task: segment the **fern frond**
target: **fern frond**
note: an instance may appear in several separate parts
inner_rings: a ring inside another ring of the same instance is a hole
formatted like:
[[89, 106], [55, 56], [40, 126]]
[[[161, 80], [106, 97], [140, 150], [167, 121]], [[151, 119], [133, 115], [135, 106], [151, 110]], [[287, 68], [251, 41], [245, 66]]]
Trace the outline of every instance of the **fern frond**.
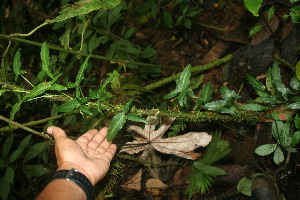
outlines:
[[201, 160], [200, 160], [202, 164], [205, 164], [210, 165], [217, 161], [218, 160], [224, 157], [231, 151], [229, 142], [225, 140], [221, 139], [221, 135], [220, 133], [216, 133], [213, 137], [210, 143], [207, 147], [205, 152]]
[[227, 174], [224, 170], [214, 166], [210, 165], [203, 164], [199, 162], [195, 162], [194, 165], [195, 166], [197, 170], [202, 171], [204, 173], [214, 177], [223, 175], [227, 175]]

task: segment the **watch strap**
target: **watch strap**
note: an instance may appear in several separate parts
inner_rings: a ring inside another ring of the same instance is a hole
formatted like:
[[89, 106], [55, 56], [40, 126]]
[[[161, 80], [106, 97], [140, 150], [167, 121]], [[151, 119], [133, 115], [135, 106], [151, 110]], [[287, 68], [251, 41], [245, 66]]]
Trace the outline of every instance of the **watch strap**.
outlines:
[[77, 170], [73, 168], [70, 170], [62, 170], [56, 171], [52, 178], [50, 182], [57, 179], [66, 179], [74, 183], [80, 187], [85, 193], [87, 197], [87, 200], [91, 200], [93, 196], [93, 187], [89, 179], [83, 174], [77, 171]]

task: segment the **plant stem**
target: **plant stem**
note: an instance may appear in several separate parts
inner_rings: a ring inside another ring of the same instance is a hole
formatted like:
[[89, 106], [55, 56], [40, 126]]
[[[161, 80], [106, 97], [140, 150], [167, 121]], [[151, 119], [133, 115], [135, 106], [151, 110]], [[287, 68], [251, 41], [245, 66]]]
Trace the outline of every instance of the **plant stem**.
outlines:
[[131, 156], [127, 155], [124, 155], [116, 154], [117, 157], [124, 159], [135, 161], [140, 163], [144, 165], [145, 166], [154, 166], [158, 167], [169, 166], [177, 166], [181, 164], [176, 162], [159, 163], [152, 163], [146, 160], [145, 160]]
[[[65, 52], [77, 55], [86, 57], [90, 56], [92, 58], [109, 61], [114, 61], [112, 62], [118, 63], [118, 62], [126, 64], [126, 63], [140, 66], [147, 67], [153, 67], [167, 69], [180, 71], [181, 69], [177, 67], [171, 66], [165, 66], [153, 64], [139, 62], [129, 61], [113, 58], [106, 57], [102, 56], [84, 53], [67, 49], [62, 48], [58, 46], [47, 43], [49, 49]], [[42, 43], [32, 41], [23, 39], [0, 34], [0, 38], [6, 39], [8, 40], [20, 42], [24, 43], [41, 47], [42, 45]]]
[[289, 68], [293, 71], [295, 71], [295, 67], [289, 62], [283, 58], [278, 55], [274, 55], [274, 57], [277, 61], [281, 62], [281, 63]]
[[[59, 119], [70, 115], [79, 113], [79, 111], [81, 110], [77, 109], [75, 110], [61, 114], [54, 116], [46, 118], [39, 120], [29, 122], [22, 124], [19, 125], [26, 126], [32, 126], [48, 122], [49, 121]], [[0, 132], [11, 131], [19, 128], [21, 127], [15, 126], [8, 126], [0, 128]]]
[[2, 120], [8, 123], [18, 127], [22, 129], [32, 133], [51, 140], [53, 139], [48, 135], [42, 132], [42, 133], [36, 131], [23, 125], [13, 121], [4, 117], [5, 116], [0, 115], [0, 120]]
[[[206, 70], [227, 62], [230, 61], [233, 55], [231, 54], [228, 55], [211, 63], [206, 64], [202, 66], [198, 66], [192, 67], [192, 74], [194, 75]], [[173, 81], [180, 77], [180, 76], [182, 72], [181, 72], [174, 75], [161, 80], [154, 83], [150, 84], [146, 86], [145, 85], [145, 89], [150, 90], [152, 90], [163, 86], [164, 85]]]
[[10, 35], [10, 37], [26, 37], [31, 35], [36, 31], [42, 27], [48, 24], [50, 24], [50, 23], [45, 21], [44, 23], [38, 26], [28, 33], [27, 34], [15, 33]]

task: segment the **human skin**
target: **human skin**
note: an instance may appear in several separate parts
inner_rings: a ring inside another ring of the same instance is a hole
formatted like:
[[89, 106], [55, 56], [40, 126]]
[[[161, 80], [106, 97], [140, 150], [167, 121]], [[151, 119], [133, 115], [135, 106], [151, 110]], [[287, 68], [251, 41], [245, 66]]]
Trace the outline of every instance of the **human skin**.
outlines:
[[[67, 137], [66, 133], [61, 128], [52, 126], [47, 129], [47, 132], [53, 136], [55, 140], [55, 148], [58, 170], [69, 170], [73, 168], [85, 175], [91, 182], [94, 185], [103, 178], [109, 169], [110, 163], [116, 151], [116, 145], [106, 140], [107, 128], [102, 128], [100, 131], [93, 129], [85, 133], [75, 141]], [[64, 179], [58, 179], [49, 183], [36, 199], [37, 200], [57, 200], [62, 199], [83, 200], [87, 198], [83, 190], [78, 186], [72, 182]]]

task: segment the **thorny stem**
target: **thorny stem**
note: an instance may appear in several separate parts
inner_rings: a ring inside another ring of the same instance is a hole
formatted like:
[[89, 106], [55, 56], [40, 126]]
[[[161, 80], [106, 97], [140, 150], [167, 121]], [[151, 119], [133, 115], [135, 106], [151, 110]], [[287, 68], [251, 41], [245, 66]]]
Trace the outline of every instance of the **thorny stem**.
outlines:
[[[49, 49], [65, 52], [77, 55], [82, 56], [88, 57], [89, 56], [92, 58], [109, 61], [112, 61], [116, 63], [120, 63], [137, 65], [147, 67], [156, 67], [173, 70], [177, 70], [177, 71], [181, 70], [180, 68], [172, 66], [165, 66], [153, 64], [139, 62], [129, 61], [113, 58], [106, 57], [102, 56], [84, 53], [67, 49], [62, 48], [58, 46], [47, 43]], [[6, 39], [8, 40], [20, 42], [32, 45], [41, 47], [42, 45], [42, 43], [32, 41], [23, 39], [0, 34], [0, 38]]]
[[0, 120], [2, 120], [8, 123], [18, 127], [22, 129], [32, 133], [48, 139], [51, 140], [53, 139], [48, 135], [42, 132], [42, 133], [39, 132], [27, 127], [23, 125], [13, 121], [4, 117], [5, 116], [0, 115]]

